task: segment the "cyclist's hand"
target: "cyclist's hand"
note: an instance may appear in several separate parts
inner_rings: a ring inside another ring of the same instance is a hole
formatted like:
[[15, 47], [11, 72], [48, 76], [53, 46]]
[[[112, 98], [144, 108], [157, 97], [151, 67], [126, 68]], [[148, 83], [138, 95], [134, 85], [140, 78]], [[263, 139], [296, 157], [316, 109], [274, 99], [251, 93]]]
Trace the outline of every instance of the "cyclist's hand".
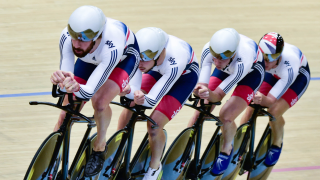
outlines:
[[63, 75], [63, 71], [59, 70], [55, 71], [51, 76], [50, 79], [52, 83], [52, 84], [57, 85], [58, 83], [60, 87], [63, 88], [63, 82], [65, 79], [66, 78], [64, 74]]
[[134, 102], [139, 105], [142, 105], [143, 104], [145, 99], [145, 94], [140, 90], [138, 90], [134, 92]]
[[123, 90], [123, 91], [119, 93], [119, 96], [125, 96], [125, 95], [130, 93], [131, 91], [130, 85], [128, 84]]
[[63, 83], [64, 87], [65, 87], [67, 92], [70, 93], [76, 92], [79, 91], [80, 87], [79, 83], [72, 77], [66, 77], [66, 78]]
[[207, 89], [209, 88], [203, 85], [199, 84], [197, 86], [196, 84], [195, 90], [198, 90], [198, 96], [202, 99], [208, 99], [209, 97], [209, 91], [211, 90]]
[[258, 91], [257, 91], [253, 98], [254, 105], [255, 104], [261, 104], [262, 100], [262, 98], [263, 94]]

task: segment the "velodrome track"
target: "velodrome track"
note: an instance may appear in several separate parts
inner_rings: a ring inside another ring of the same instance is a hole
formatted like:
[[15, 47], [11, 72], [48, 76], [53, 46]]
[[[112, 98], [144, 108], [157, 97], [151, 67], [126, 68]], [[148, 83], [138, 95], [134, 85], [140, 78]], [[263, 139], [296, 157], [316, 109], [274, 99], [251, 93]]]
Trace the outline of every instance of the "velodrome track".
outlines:
[[[27, 103], [32, 100], [53, 102], [57, 101], [50, 96], [51, 86], [49, 78], [52, 72], [58, 69], [60, 57], [58, 45], [61, 31], [67, 24], [70, 14], [79, 6], [88, 4], [97, 6], [103, 10], [106, 16], [119, 20], [128, 25], [131, 30], [135, 32], [144, 27], [153, 26], [160, 27], [169, 34], [175, 35], [191, 44], [199, 61], [203, 45], [210, 40], [213, 33], [221, 28], [234, 27], [238, 32], [251, 38], [257, 42], [261, 36], [270, 31], [275, 31], [281, 34], [286, 42], [298, 46], [306, 56], [310, 66], [312, 80], [306, 92], [294, 107], [284, 115], [286, 122], [283, 152], [269, 179], [288, 179], [292, 180], [309, 179], [319, 179], [320, 175], [320, 94], [320, 64], [318, 59], [320, 43], [320, 1], [313, 0], [269, 1], [258, 1], [248, 0], [238, 1], [234, 0], [224, 1], [185, 1], [179, 0], [147, 1], [137, 0], [133, 1], [117, 0], [104, 1], [100, 0], [83, 1], [41, 0], [23, 0], [7, 1], [1, 0], [0, 5], [0, 83], [0, 180], [22, 179], [33, 156], [40, 144], [52, 130], [60, 111], [46, 106], [31, 106]], [[165, 127], [168, 132], [167, 148], [178, 134], [185, 128], [193, 110], [185, 106], [174, 119]], [[73, 157], [84, 132], [86, 126], [75, 124], [72, 130], [70, 158]], [[133, 149], [137, 148], [146, 131], [146, 123], [138, 123], [136, 126], [134, 144]], [[108, 139], [116, 130], [118, 116], [122, 109], [112, 105], [113, 117], [107, 135]], [[205, 124], [202, 147], [202, 151], [211, 137], [215, 124], [210, 122]], [[262, 117], [258, 124], [258, 136], [261, 134], [268, 120]], [[82, 112], [90, 117], [93, 113], [90, 101]], [[217, 107], [213, 113], [218, 114], [220, 107]], [[230, 97], [229, 93], [223, 103]], [[239, 177], [236, 179], [245, 179], [245, 177]], [[235, 121], [239, 123], [239, 118]]]

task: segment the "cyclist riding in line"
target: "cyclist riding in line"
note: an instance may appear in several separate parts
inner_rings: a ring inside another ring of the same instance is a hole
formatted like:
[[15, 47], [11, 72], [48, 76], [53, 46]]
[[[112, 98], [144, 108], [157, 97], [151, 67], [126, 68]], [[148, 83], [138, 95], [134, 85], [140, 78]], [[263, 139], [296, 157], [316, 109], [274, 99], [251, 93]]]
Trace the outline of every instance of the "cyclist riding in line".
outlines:
[[[53, 84], [58, 84], [61, 89], [80, 98], [87, 99], [92, 99], [92, 105], [94, 109], [94, 115], [97, 126], [97, 138], [93, 147], [93, 151], [85, 168], [85, 176], [92, 176], [100, 172], [104, 163], [107, 150], [106, 141], [106, 132], [110, 122], [112, 113], [109, 104], [115, 96], [119, 94], [129, 82], [138, 68], [139, 60], [139, 48], [134, 33], [122, 22], [106, 17], [100, 8], [92, 6], [81, 6], [72, 13], [69, 19], [67, 27], [62, 31], [60, 41], [60, 69], [53, 73], [50, 79]], [[64, 120], [65, 112], [61, 111], [59, 118], [54, 130], [58, 130]], [[78, 56], [75, 64], [74, 56]], [[64, 104], [68, 102], [66, 97]]]
[[[218, 176], [224, 173], [228, 166], [233, 149], [233, 139], [236, 133], [237, 127], [234, 121], [239, 114], [248, 106], [252, 99], [254, 94], [260, 86], [264, 77], [264, 64], [262, 55], [257, 45], [252, 39], [240, 34], [233, 28], [225, 28], [216, 32], [208, 43], [204, 47], [202, 51], [201, 62], [201, 69], [199, 82], [194, 90], [194, 94], [202, 99], [206, 99], [211, 102], [216, 102], [221, 101], [230, 90], [235, 87], [235, 90], [230, 98], [222, 107], [219, 113], [219, 117], [223, 124], [222, 128], [223, 144], [219, 155], [213, 165], [211, 172], [212, 176]], [[193, 125], [199, 115], [199, 111], [195, 111], [194, 115], [189, 122], [189, 127]], [[214, 64], [215, 68], [212, 74], [211, 73], [212, 64]]]
[[[299, 100], [306, 90], [309, 84], [310, 78], [310, 72], [307, 59], [303, 53], [295, 46], [284, 42], [282, 36], [275, 32], [271, 32], [264, 35], [259, 42], [259, 46], [264, 58], [266, 70], [264, 80], [258, 92], [254, 96], [253, 100], [255, 104], [260, 104], [261, 106], [268, 107], [268, 111], [277, 119], [269, 123], [272, 130], [272, 145], [268, 151], [264, 164], [268, 167], [274, 166], [278, 162], [283, 145], [284, 124], [286, 124], [282, 115]], [[248, 107], [244, 115], [241, 120], [242, 124], [248, 121], [253, 112], [253, 108]]]
[[[156, 180], [162, 170], [161, 159], [165, 143], [165, 135], [162, 129], [181, 109], [185, 102], [191, 94], [198, 81], [199, 68], [197, 60], [192, 47], [184, 41], [174, 36], [169, 35], [159, 28], [151, 27], [140, 29], [136, 34], [137, 40], [139, 45], [141, 58], [137, 72], [129, 83], [124, 92], [128, 93], [126, 96], [131, 99], [134, 99], [134, 103], [148, 107], [153, 107], [159, 102], [157, 106], [150, 116], [160, 127], [157, 129], [151, 129], [151, 123], [148, 122], [147, 126], [152, 157], [148, 170], [143, 179], [144, 180]], [[132, 115], [131, 111], [124, 109], [120, 117], [118, 129], [123, 128], [127, 123]], [[143, 76], [141, 72], [144, 72]]]

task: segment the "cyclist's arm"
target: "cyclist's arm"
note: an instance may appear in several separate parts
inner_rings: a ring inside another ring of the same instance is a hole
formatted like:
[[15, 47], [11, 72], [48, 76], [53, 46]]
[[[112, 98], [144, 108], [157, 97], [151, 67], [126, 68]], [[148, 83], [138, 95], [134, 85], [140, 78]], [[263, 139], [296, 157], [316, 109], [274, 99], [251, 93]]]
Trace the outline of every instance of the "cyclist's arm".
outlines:
[[217, 102], [221, 101], [226, 94], [221, 88], [217, 87], [214, 91], [211, 91], [209, 88], [209, 96], [208, 100], [211, 102]]
[[269, 93], [270, 94], [277, 99], [280, 99], [283, 95], [289, 88], [296, 78], [297, 74], [296, 76], [294, 70], [292, 67], [286, 68], [284, 67], [279, 74], [280, 79], [277, 82], [272, 88]]
[[105, 54], [103, 59], [101, 63], [97, 66], [90, 76], [86, 84], [87, 85], [80, 85], [80, 87], [79, 91], [73, 93], [77, 96], [77, 97], [85, 99], [90, 99], [106, 81], [112, 72], [113, 70], [119, 62], [121, 58], [121, 56], [123, 52], [123, 48], [119, 48], [111, 51]]
[[209, 44], [207, 43], [203, 49], [202, 51], [201, 60], [201, 70], [200, 72], [199, 83], [208, 84], [209, 84], [210, 77], [211, 73], [212, 64], [213, 64], [212, 56], [208, 48]]
[[265, 107], [269, 107], [274, 104], [277, 100], [277, 98], [276, 98], [271, 94], [269, 92], [267, 96], [266, 96], [262, 94], [262, 99], [260, 105]]
[[69, 35], [66, 27], [62, 32], [60, 38], [59, 44], [60, 56], [60, 70], [67, 72], [74, 72], [74, 54], [72, 48], [72, 44], [70, 35]]
[[181, 75], [185, 67], [178, 65], [180, 66], [173, 66], [172, 68], [168, 68], [164, 75], [157, 81], [151, 89], [148, 94], [145, 95], [145, 99], [143, 105], [144, 106], [148, 107], [152, 107], [156, 105], [159, 100], [167, 93], [179, 78]]
[[131, 78], [129, 82], [130, 88], [130, 93], [126, 95], [126, 97], [133, 100], [134, 98], [134, 93], [136, 90], [140, 90], [141, 88], [142, 77], [142, 73], [139, 68], [138, 70], [137, 68], [137, 70], [132, 78], [132, 80]]

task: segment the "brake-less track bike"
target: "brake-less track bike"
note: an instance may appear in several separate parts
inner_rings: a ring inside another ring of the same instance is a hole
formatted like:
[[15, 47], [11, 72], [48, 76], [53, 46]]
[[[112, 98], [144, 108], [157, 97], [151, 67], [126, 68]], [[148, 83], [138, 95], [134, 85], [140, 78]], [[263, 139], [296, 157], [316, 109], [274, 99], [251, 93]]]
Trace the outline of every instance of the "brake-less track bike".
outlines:
[[275, 119], [271, 114], [264, 110], [265, 107], [258, 105], [254, 104], [250, 104], [251, 107], [254, 108], [254, 112], [248, 122], [241, 125], [238, 129], [234, 139], [234, 149], [231, 161], [229, 165], [222, 178], [224, 180], [232, 180], [236, 178], [238, 174], [241, 175], [245, 174], [247, 171], [247, 179], [254, 180], [262, 180], [266, 179], [271, 172], [272, 168], [266, 167], [263, 163], [266, 157], [268, 150], [272, 143], [272, 138], [271, 129], [269, 123], [265, 129], [263, 134], [255, 150], [254, 147], [254, 143], [256, 128], [256, 121], [258, 116], [269, 116], [269, 121], [274, 121]]
[[[163, 173], [162, 180], [199, 179], [204, 179], [207, 177], [212, 179], [210, 172], [212, 165], [214, 161], [217, 157], [220, 151], [220, 134], [219, 132], [222, 125], [218, 117], [211, 114], [211, 109], [212, 105], [220, 105], [221, 102], [205, 104], [203, 99], [189, 97], [189, 101], [193, 101], [193, 105], [185, 103], [185, 105], [197, 110], [201, 113], [200, 114], [193, 126], [185, 129], [180, 133], [169, 148], [162, 161], [163, 167]], [[200, 160], [200, 154], [201, 140], [203, 125], [204, 121], [216, 121], [217, 127], [205, 151]], [[194, 156], [192, 161], [192, 155], [194, 151]], [[200, 100], [200, 107], [196, 107], [198, 106]]]
[[[92, 178], [94, 179], [105, 180], [109, 179], [124, 180], [135, 180], [142, 179], [144, 175], [147, 171], [151, 157], [151, 152], [149, 143], [148, 138], [148, 132], [144, 137], [144, 138], [131, 161], [131, 155], [135, 123], [138, 121], [150, 121], [153, 125], [150, 127], [154, 129], [158, 128], [158, 126], [150, 117], [144, 114], [145, 110], [150, 108], [145, 107], [137, 105], [133, 107], [130, 107], [131, 100], [122, 96], [120, 99], [120, 103], [114, 102], [110, 103], [120, 106], [129, 110], [133, 113], [132, 117], [124, 128], [116, 132], [107, 142], [108, 146], [107, 158], [105, 162], [102, 170], [98, 176], [100, 178]], [[163, 129], [165, 134], [167, 138], [167, 132]]]
[[[46, 102], [42, 102], [32, 101], [28, 103], [31, 105], [47, 105], [52, 106], [58, 108], [67, 112], [63, 122], [58, 131], [51, 133], [43, 142], [40, 146], [33, 158], [26, 172], [24, 179], [27, 180], [50, 180], [59, 179], [63, 180], [70, 179], [77, 179], [80, 174], [83, 173], [84, 166], [86, 162], [91, 151], [92, 144], [97, 134], [93, 134], [90, 138], [89, 136], [92, 128], [96, 126], [95, 121], [94, 123], [93, 118], [89, 118], [79, 112], [81, 105], [84, 100], [82, 99], [73, 100], [73, 95], [64, 93], [57, 89], [57, 85], [54, 85], [52, 89], [52, 97], [59, 97], [57, 104]], [[87, 129], [81, 143], [74, 159], [70, 167], [69, 166], [69, 149], [70, 141], [71, 127], [73, 123], [88, 123]], [[65, 97], [68, 96], [69, 104], [65, 106], [62, 105]], [[60, 170], [60, 161], [62, 165]]]

